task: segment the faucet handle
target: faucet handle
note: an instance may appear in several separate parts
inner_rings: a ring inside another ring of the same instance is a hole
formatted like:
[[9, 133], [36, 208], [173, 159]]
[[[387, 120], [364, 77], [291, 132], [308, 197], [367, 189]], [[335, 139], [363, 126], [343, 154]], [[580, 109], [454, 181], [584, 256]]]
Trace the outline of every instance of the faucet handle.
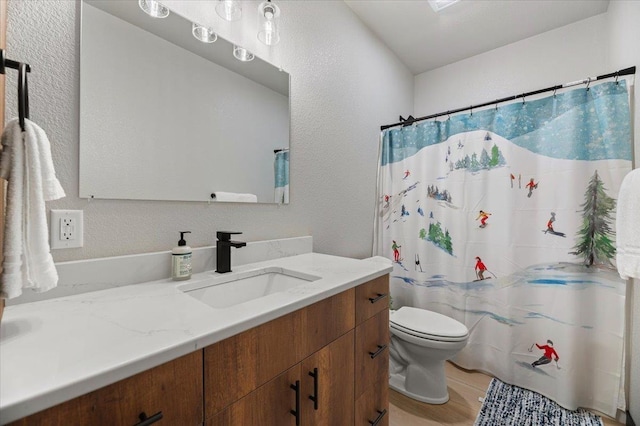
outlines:
[[231, 235], [235, 235], [242, 234], [242, 232], [237, 232], [221, 231], [217, 231], [216, 234], [218, 240], [221, 241], [229, 241], [231, 237]]

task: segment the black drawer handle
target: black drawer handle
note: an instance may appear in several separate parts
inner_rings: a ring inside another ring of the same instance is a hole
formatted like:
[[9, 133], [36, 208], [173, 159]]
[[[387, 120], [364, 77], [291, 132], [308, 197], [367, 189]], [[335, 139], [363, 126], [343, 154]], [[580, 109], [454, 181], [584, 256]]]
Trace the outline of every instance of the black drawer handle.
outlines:
[[296, 420], [296, 426], [300, 426], [300, 381], [298, 380], [293, 384], [289, 387], [295, 391], [295, 410], [290, 410], [290, 413], [295, 416]]
[[377, 349], [378, 348], [375, 352], [369, 352], [369, 354], [371, 358], [372, 359], [376, 358], [379, 355], [387, 348], [387, 345], [377, 345]]
[[388, 294], [385, 294], [377, 293], [377, 297], [373, 298], [369, 298], [369, 300], [372, 304], [375, 303], [384, 298], [387, 297]]
[[134, 426], [147, 426], [152, 424], [162, 419], [163, 417], [162, 411], [159, 412], [149, 417], [148, 418], [144, 411], [138, 416], [140, 420], [140, 422], [135, 424]]
[[379, 422], [380, 422], [387, 412], [387, 410], [385, 409], [381, 411], [379, 410], [377, 410], [378, 416], [374, 421], [369, 421], [369, 423], [373, 426], [377, 426]]
[[308, 398], [314, 402], [314, 410], [318, 410], [319, 399], [318, 388], [318, 368], [314, 368], [313, 372], [309, 372], [308, 375], [314, 378], [314, 395], [310, 395]]

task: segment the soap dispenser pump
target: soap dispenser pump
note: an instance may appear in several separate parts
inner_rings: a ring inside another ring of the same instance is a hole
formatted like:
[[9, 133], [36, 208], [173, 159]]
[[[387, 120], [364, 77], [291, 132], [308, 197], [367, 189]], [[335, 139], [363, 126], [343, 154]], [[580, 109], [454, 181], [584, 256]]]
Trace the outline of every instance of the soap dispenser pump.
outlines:
[[180, 231], [180, 239], [177, 246], [172, 249], [172, 280], [187, 280], [191, 277], [192, 271], [192, 249], [187, 245], [183, 235], [191, 231]]

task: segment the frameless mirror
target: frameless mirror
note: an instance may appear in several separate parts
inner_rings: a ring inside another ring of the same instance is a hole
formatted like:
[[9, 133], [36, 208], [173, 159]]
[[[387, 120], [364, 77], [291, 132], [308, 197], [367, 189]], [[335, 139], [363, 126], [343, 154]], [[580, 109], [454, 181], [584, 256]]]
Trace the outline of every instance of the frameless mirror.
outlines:
[[83, 0], [80, 66], [80, 198], [194, 201], [228, 201], [274, 203], [288, 203], [289, 165], [289, 74], [258, 58], [243, 63], [234, 57], [232, 44], [220, 38], [210, 43], [199, 41], [193, 35], [193, 23], [172, 12], [166, 18], [154, 19], [139, 9], [137, 1], [105, 1]]

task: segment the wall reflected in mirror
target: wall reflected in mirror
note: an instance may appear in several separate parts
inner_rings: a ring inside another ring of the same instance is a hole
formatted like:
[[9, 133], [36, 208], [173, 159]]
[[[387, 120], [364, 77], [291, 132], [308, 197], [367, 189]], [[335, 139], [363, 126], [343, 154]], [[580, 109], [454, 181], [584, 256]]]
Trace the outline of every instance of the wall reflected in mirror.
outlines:
[[172, 12], [166, 18], [154, 19], [143, 12], [136, 1], [103, 1], [83, 0], [82, 8], [80, 79], [80, 198], [110, 199], [280, 203], [287, 203], [289, 198], [289, 74], [256, 57], [251, 62], [242, 62], [233, 57], [234, 45], [218, 36], [215, 42], [207, 43], [197, 40], [192, 33], [195, 24]]

